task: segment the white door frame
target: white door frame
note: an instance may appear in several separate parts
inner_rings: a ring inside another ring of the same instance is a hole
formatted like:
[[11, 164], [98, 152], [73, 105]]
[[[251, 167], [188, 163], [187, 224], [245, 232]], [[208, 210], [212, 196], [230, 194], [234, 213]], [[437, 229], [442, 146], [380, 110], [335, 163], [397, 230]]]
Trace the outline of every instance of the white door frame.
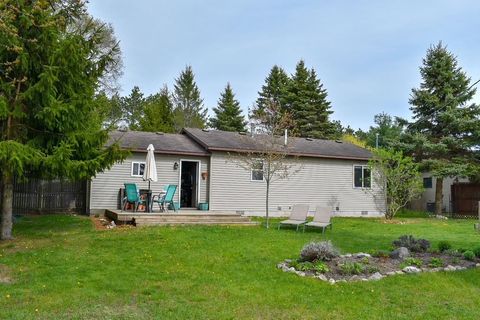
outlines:
[[200, 180], [201, 160], [181, 159], [178, 161], [180, 162], [179, 169], [179, 184], [178, 182], [179, 188], [179, 199], [178, 197], [180, 207], [181, 209], [181, 180], [182, 166], [182, 162], [196, 162], [197, 164], [197, 173], [196, 171], [197, 177], [197, 199], [196, 203], [197, 207], [200, 202]]

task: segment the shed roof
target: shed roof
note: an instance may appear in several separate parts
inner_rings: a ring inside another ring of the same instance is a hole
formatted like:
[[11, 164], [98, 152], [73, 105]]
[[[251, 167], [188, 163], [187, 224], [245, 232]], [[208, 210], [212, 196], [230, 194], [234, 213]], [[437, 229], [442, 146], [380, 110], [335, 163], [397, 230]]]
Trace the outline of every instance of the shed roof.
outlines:
[[153, 145], [155, 149], [155, 153], [172, 154], [195, 155], [206, 156], [210, 154], [206, 149], [184, 134], [173, 134], [149, 132], [129, 131], [112, 131], [109, 136], [109, 140], [107, 145], [111, 145], [116, 141], [118, 141], [121, 148], [129, 149], [133, 151], [141, 152], [145, 152], [149, 144]]
[[[346, 142], [329, 140], [290, 137], [288, 145], [288, 153], [295, 156], [318, 157], [327, 158], [348, 159], [367, 160], [373, 156], [370, 151], [364, 148]], [[190, 128], [186, 128], [182, 130], [185, 133], [209, 151], [253, 152], [261, 150], [261, 146], [258, 142], [258, 136], [251, 136], [236, 132], [232, 132], [213, 130], [206, 130]]]

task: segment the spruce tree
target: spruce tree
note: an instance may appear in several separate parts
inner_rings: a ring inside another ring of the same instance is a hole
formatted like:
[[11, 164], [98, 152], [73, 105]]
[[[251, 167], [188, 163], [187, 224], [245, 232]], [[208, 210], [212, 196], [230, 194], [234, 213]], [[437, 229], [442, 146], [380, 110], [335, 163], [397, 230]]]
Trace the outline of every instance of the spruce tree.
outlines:
[[[270, 119], [273, 115], [267, 113], [272, 104], [278, 107], [279, 112], [275, 113], [275, 117], [282, 117], [283, 113], [283, 101], [287, 86], [290, 80], [286, 72], [281, 67], [274, 65], [265, 79], [265, 83], [262, 87], [261, 91], [258, 92], [259, 96], [250, 111], [249, 117], [251, 122], [256, 125], [258, 129], [268, 132], [272, 131], [270, 127], [272, 123], [276, 123], [279, 119]], [[276, 128], [283, 131], [284, 128]]]
[[292, 78], [287, 87], [283, 106], [287, 112], [291, 113], [294, 123], [294, 129], [297, 134], [303, 137], [320, 138], [334, 138], [339, 134], [335, 123], [331, 122], [329, 118], [332, 113], [330, 103], [327, 99], [327, 91], [323, 87], [318, 78], [314, 69], [308, 70], [302, 60], [297, 64], [295, 73]]
[[104, 33], [102, 24], [90, 23], [78, 29], [79, 22], [88, 20], [85, 3], [59, 0], [43, 1], [3, 0], [0, 5], [0, 154], [2, 205], [0, 239], [12, 238], [12, 215], [13, 179], [27, 179], [32, 176], [51, 178], [87, 179], [125, 157], [116, 144], [105, 148], [109, 133], [102, 129], [102, 122], [96, 109], [95, 92], [99, 89], [100, 81], [115, 61], [118, 49], [114, 43], [106, 50], [102, 38], [96, 36]]
[[436, 213], [441, 214], [442, 210], [443, 179], [447, 177], [462, 176], [472, 176], [478, 174], [479, 170], [480, 114], [480, 106], [470, 102], [475, 94], [475, 89], [470, 79], [458, 64], [455, 56], [440, 42], [436, 45], [429, 48], [420, 70], [422, 81], [419, 88], [413, 88], [410, 101], [414, 121], [409, 125], [404, 146], [422, 165], [423, 170], [429, 170], [436, 179], [436, 191], [435, 195]]
[[218, 101], [216, 108], [212, 108], [215, 114], [214, 117], [210, 119], [209, 124], [212, 128], [219, 130], [239, 132], [245, 131], [246, 122], [243, 115], [240, 107], [240, 103], [235, 99], [235, 95], [231, 87], [230, 83], [227, 84]]
[[143, 107], [144, 115], [140, 120], [139, 125], [141, 131], [160, 132], [170, 133], [175, 132], [173, 114], [173, 107], [172, 98], [167, 86], [165, 85], [159, 93], [150, 96], [146, 98], [144, 108]]
[[145, 99], [143, 94], [138, 86], [134, 86], [131, 92], [128, 96], [122, 97], [120, 102], [123, 115], [123, 120], [128, 128], [131, 130], [140, 130], [140, 120], [144, 115], [144, 111]]
[[174, 116], [175, 128], [178, 133], [183, 127], [199, 128], [204, 128], [207, 120], [207, 110], [203, 105], [203, 100], [200, 95], [200, 92], [195, 81], [195, 77], [191, 66], [187, 66], [175, 81], [173, 97], [174, 109]]

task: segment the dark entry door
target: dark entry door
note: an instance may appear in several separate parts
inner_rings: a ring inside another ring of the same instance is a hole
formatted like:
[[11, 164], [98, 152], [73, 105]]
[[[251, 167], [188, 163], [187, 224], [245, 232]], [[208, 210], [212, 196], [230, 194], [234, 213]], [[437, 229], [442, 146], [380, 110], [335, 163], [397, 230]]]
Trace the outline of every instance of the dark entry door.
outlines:
[[197, 193], [198, 187], [197, 183], [198, 179], [198, 162], [188, 161], [181, 161], [181, 183], [180, 204], [182, 208], [193, 208], [197, 207]]

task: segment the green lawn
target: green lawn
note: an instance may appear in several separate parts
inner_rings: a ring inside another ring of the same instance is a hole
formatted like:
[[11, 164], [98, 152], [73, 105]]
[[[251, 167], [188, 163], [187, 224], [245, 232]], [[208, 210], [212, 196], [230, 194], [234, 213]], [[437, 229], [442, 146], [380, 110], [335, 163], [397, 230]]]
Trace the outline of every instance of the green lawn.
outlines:
[[[276, 270], [276, 264], [285, 258], [296, 257], [304, 244], [309, 241], [322, 239], [321, 234], [313, 232], [302, 233], [289, 230], [264, 229], [260, 227], [154, 227], [95, 231], [88, 218], [67, 216], [46, 216], [21, 219], [15, 227], [15, 241], [0, 243], [0, 263], [9, 267], [15, 280], [13, 284], [0, 284], [0, 317], [7, 319], [30, 319], [35, 318], [102, 319], [183, 318], [236, 319], [240, 318], [277, 319], [476, 319], [480, 318], [480, 270], [389, 277], [378, 282], [338, 284], [333, 286], [312, 278], [303, 278]], [[345, 253], [389, 248], [391, 241], [403, 233], [431, 239], [434, 245], [440, 240], [449, 240], [455, 247], [472, 248], [480, 243], [480, 235], [473, 230], [473, 221], [445, 221], [417, 218], [413, 219], [401, 218], [406, 224], [386, 224], [381, 220], [367, 219], [335, 218], [333, 232], [327, 231], [327, 237]]]

